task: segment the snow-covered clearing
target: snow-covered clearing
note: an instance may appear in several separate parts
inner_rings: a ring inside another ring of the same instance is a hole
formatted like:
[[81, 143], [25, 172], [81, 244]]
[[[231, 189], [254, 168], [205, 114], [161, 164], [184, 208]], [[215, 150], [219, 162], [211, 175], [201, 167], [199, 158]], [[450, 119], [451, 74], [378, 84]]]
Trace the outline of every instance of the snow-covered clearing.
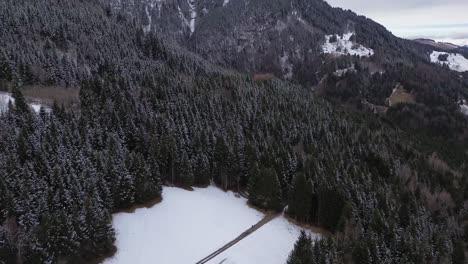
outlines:
[[[325, 35], [326, 42], [322, 46], [322, 52], [329, 54], [333, 54], [337, 56], [346, 55], [356, 55], [362, 57], [371, 57], [375, 52], [371, 49], [363, 46], [350, 40], [354, 33], [346, 33], [341, 36], [337, 34], [335, 35]], [[337, 41], [330, 43], [330, 39], [335, 36]]]
[[[15, 101], [9, 93], [0, 92], [0, 113], [6, 112], [8, 110], [8, 106], [10, 101], [14, 104]], [[37, 103], [30, 103], [29, 105], [31, 108], [35, 113], [39, 113], [42, 106], [44, 108], [46, 112], [50, 112], [52, 110], [48, 107]]]
[[[450, 69], [455, 71], [462, 72], [468, 71], [468, 61], [465, 57], [460, 54], [456, 53], [452, 53], [433, 51], [430, 56], [431, 61], [432, 63], [447, 64]], [[438, 57], [442, 55], [446, 55], [447, 57], [446, 61], [441, 61]]]
[[[248, 206], [245, 198], [237, 197], [233, 192], [224, 192], [216, 187], [196, 188], [190, 191], [166, 186], [163, 191], [163, 201], [151, 208], [138, 209], [133, 213], [123, 213], [115, 214], [113, 218], [113, 225], [117, 234], [116, 246], [118, 250], [115, 256], [105, 261], [106, 264], [141, 263], [172, 263], [176, 264], [195, 263], [231, 241], [262, 219], [264, 214]], [[256, 263], [283, 264], [292, 248], [300, 232], [300, 228], [291, 224], [282, 217], [278, 217], [208, 263], [217, 263], [225, 259], [225, 263], [237, 263], [241, 264]]]

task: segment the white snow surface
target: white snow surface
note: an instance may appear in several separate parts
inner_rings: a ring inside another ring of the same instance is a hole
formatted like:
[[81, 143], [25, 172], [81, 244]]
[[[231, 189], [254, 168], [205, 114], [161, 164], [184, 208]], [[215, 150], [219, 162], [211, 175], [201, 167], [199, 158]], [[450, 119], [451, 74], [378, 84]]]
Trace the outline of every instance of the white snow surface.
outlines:
[[[262, 219], [264, 214], [248, 206], [245, 198], [237, 197], [233, 192], [225, 192], [213, 186], [206, 188], [194, 188], [194, 192], [167, 186], [163, 190], [163, 201], [151, 208], [138, 209], [133, 213], [118, 213], [113, 216], [113, 225], [116, 231], [117, 239], [116, 243], [117, 251], [115, 256], [106, 260], [104, 264], [118, 264], [131, 263], [135, 264], [158, 263], [178, 264], [195, 263], [231, 241]], [[300, 231], [299, 227], [294, 226], [282, 217], [278, 217], [216, 258], [216, 260], [226, 260], [224, 264], [230, 263], [243, 264], [256, 263], [283, 264], [292, 249]], [[208, 263], [219, 264], [213, 260]]]
[[[294, 245], [300, 234], [301, 228], [292, 224], [286, 219], [283, 217], [278, 217], [265, 225], [254, 233], [208, 262], [210, 264], [218, 264], [222, 262], [224, 264], [257, 264], [261, 263], [276, 264], [282, 264], [286, 263], [288, 257], [293, 249]], [[317, 239], [320, 237], [314, 233], [308, 232], [313, 239]]]
[[[0, 92], [0, 113], [3, 113], [7, 111], [8, 110], [8, 106], [10, 101], [14, 104], [15, 101], [11, 94], [3, 92]], [[29, 103], [29, 105], [35, 113], [39, 113], [42, 106], [44, 108], [46, 112], [50, 112], [52, 110], [48, 107], [37, 103]]]
[[354, 33], [346, 33], [341, 36], [337, 34], [337, 41], [333, 43], [330, 43], [330, 40], [333, 35], [325, 35], [326, 40], [324, 44], [322, 45], [322, 49], [323, 53], [332, 54], [337, 56], [348, 55], [356, 55], [362, 57], [371, 57], [374, 53], [373, 49], [365, 47], [361, 45], [350, 40]]
[[118, 249], [116, 255], [104, 263], [117, 263], [121, 264], [128, 263], [141, 264], [150, 262], [157, 263], [194, 263], [209, 255], [214, 251], [235, 238], [263, 218], [263, 214], [248, 207], [244, 198], [238, 198], [231, 192], [226, 193], [216, 187], [209, 187], [205, 189], [195, 188], [193, 192], [166, 186], [163, 191], [163, 201], [149, 209], [145, 208], [138, 209], [132, 214], [120, 213], [113, 216], [113, 225], [117, 234], [117, 240], [116, 245]]
[[[462, 72], [468, 71], [468, 61], [465, 57], [460, 54], [456, 53], [452, 53], [444, 52], [433, 51], [430, 55], [431, 62], [434, 63], [444, 64], [448, 65], [450, 69], [455, 71]], [[440, 61], [439, 59], [439, 55], [448, 55], [447, 61]]]

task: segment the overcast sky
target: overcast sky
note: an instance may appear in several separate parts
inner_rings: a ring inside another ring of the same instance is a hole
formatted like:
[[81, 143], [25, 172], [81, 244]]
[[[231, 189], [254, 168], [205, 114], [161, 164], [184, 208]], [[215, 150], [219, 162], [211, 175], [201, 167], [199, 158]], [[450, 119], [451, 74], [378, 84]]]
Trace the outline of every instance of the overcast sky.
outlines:
[[350, 9], [359, 14], [364, 15], [376, 21], [385, 26], [397, 36], [408, 38], [429, 38], [441, 41], [447, 41], [461, 45], [468, 45], [468, 0], [326, 0], [330, 5], [346, 9]]

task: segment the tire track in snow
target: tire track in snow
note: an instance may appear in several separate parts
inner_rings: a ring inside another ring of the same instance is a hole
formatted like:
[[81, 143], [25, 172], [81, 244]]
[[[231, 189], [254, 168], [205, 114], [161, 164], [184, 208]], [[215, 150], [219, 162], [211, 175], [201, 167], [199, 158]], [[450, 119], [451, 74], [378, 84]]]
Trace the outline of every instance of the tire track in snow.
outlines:
[[198, 264], [202, 264], [206, 263], [220, 254], [236, 244], [256, 231], [264, 225], [266, 224], [278, 216], [278, 214], [274, 214], [268, 213], [263, 219], [253, 226], [245, 231], [243, 233], [233, 240], [206, 257], [195, 263]]

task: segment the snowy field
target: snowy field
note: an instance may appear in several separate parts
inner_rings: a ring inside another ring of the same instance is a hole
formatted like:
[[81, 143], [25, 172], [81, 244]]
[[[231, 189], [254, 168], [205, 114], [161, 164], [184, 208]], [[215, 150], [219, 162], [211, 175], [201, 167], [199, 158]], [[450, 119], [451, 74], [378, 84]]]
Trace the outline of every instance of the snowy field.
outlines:
[[[123, 213], [115, 214], [113, 218], [113, 225], [117, 234], [116, 244], [118, 251], [114, 257], [106, 260], [105, 264], [144, 263], [166, 263], [177, 264], [196, 263], [235, 238], [262, 219], [264, 215], [248, 206], [246, 199], [237, 197], [231, 192], [224, 192], [216, 187], [196, 188], [190, 191], [166, 186], [163, 191], [163, 201], [151, 208], [138, 209], [133, 213]], [[291, 250], [300, 232], [300, 228], [287, 222], [283, 217], [278, 217], [261, 228], [208, 263], [217, 264], [224, 260], [223, 264], [243, 264], [256, 263], [283, 264]]]
[[[322, 47], [322, 52], [329, 54], [333, 54], [337, 56], [346, 55], [356, 55], [362, 57], [371, 57], [375, 52], [371, 49], [363, 46], [352, 41], [351, 42], [351, 38], [355, 33], [346, 33], [341, 36], [339, 35], [329, 35], [325, 36], [326, 40]], [[337, 40], [336, 42], [330, 43], [330, 39], [334, 36], [336, 36]]]
[[[432, 63], [447, 64], [451, 70], [462, 72], [468, 71], [468, 59], [461, 55], [462, 54], [433, 51], [430, 56], [431, 61]], [[440, 61], [439, 59], [439, 55], [448, 55], [447, 60], [448, 61]]]

